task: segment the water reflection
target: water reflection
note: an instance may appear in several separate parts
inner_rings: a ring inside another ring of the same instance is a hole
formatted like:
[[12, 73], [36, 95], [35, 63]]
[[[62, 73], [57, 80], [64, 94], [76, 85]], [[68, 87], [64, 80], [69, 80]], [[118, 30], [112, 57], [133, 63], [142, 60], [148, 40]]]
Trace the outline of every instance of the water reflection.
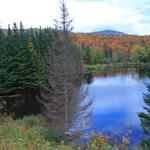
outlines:
[[140, 120], [138, 117], [137, 113], [143, 111], [144, 102], [143, 99], [143, 93], [144, 93], [148, 92], [145, 86], [145, 82], [148, 82], [149, 78], [148, 79], [147, 74], [145, 74], [139, 70], [133, 69], [122, 69], [118, 70], [113, 70], [105, 72], [104, 71], [91, 73], [91, 75], [92, 79], [91, 79], [88, 87], [89, 93], [87, 98], [92, 97], [94, 96], [93, 109], [93, 123], [91, 127], [91, 129], [97, 132], [103, 132], [111, 134], [115, 134], [115, 133], [119, 136], [123, 135], [125, 125], [128, 123], [129, 124], [132, 131], [131, 140], [132, 143], [136, 143], [136, 144], [140, 142], [140, 139], [143, 133], [140, 124]]

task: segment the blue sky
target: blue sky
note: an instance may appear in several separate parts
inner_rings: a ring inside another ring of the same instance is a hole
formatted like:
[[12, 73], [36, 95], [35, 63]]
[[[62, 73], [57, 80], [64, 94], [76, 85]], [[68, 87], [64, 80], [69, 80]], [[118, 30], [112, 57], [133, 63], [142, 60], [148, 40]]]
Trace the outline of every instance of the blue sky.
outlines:
[[[118, 30], [126, 33], [143, 35], [150, 34], [150, 0], [66, 0], [67, 5], [71, 16], [74, 20], [73, 24], [75, 28], [74, 29], [75, 32], [87, 32], [110, 29], [113, 30]], [[37, 27], [41, 26], [44, 27], [53, 25], [53, 19], [58, 17], [61, 14], [59, 9], [61, 0], [0, 0], [0, 22], [1, 26], [6, 28], [8, 23], [12, 24], [15, 20], [18, 24], [22, 20], [25, 27]]]

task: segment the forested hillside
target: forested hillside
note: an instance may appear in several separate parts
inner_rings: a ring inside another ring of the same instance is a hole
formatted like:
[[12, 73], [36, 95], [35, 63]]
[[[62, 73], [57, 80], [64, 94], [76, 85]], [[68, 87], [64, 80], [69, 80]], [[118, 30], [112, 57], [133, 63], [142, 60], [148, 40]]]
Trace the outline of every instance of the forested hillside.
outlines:
[[102, 34], [104, 35], [97, 34], [93, 34], [75, 33], [73, 37], [74, 42], [82, 49], [83, 57], [85, 65], [86, 64], [92, 64], [120, 62], [127, 62], [131, 61], [136, 63], [139, 62], [147, 62], [150, 57], [150, 36], [145, 36], [129, 35], [123, 34], [125, 35], [110, 35]]
[[115, 52], [116, 51], [122, 51], [126, 53], [130, 52], [131, 49], [136, 45], [140, 45], [146, 47], [150, 47], [150, 36], [146, 36], [130, 35], [125, 35], [127, 34], [121, 35], [110, 35], [102, 34], [104, 35], [98, 34], [92, 34], [76, 33], [74, 37], [74, 42], [81, 46], [86, 45], [90, 46], [91, 47], [95, 50], [99, 51], [105, 49], [106, 49], [106, 47], [110, 48], [111, 50]]

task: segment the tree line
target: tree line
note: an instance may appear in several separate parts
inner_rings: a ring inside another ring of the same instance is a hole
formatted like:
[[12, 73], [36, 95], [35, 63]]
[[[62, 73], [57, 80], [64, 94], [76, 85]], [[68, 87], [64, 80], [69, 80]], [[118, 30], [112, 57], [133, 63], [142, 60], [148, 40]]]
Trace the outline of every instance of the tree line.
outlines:
[[90, 64], [88, 65], [97, 64], [102, 64], [119, 63], [129, 63], [127, 62], [136, 63], [150, 63], [150, 48], [145, 48], [147, 47], [142, 46], [139, 44], [136, 45], [127, 53], [121, 50], [117, 50], [117, 48], [114, 52], [108, 45], [105, 44], [102, 50], [96, 50], [93, 48], [87, 45], [83, 45], [82, 48], [82, 55], [84, 63], [85, 64]]
[[[46, 51], [44, 48], [47, 39], [46, 38], [47, 34], [51, 34], [49, 29], [35, 31], [34, 29], [30, 29], [26, 30], [23, 27], [22, 23], [20, 23], [20, 27], [19, 30], [16, 23], [14, 23], [12, 28], [11, 30], [10, 25], [8, 25], [8, 30], [6, 31], [0, 29], [0, 47], [0, 60], [1, 58], [0, 65], [0, 95], [1, 95], [24, 94], [36, 91], [41, 85], [44, 81], [44, 74], [43, 76], [44, 71], [43, 67], [44, 63], [44, 59], [43, 58]], [[45, 31], [47, 30], [48, 32]]]

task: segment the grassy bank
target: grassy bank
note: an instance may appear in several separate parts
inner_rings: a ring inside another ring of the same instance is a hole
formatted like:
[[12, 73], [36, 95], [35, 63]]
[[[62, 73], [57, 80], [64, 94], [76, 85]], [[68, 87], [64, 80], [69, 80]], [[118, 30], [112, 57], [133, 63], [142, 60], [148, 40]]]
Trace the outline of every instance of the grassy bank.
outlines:
[[84, 65], [85, 69], [87, 72], [94, 71], [107, 70], [111, 69], [124, 68], [146, 68], [150, 67], [150, 64], [148, 63], [138, 63], [140, 64], [134, 63], [115, 63], [113, 64], [103, 64], [89, 65], [84, 64], [86, 65]]
[[68, 146], [63, 143], [63, 142], [58, 143], [51, 139], [51, 130], [50, 132], [48, 128], [42, 126], [40, 122], [41, 122], [42, 118], [41, 116], [31, 116], [25, 117], [22, 119], [13, 120], [11, 117], [0, 115], [0, 150], [53, 150], [57, 149], [58, 150], [67, 150], [71, 149], [71, 146]]
[[[98, 136], [94, 134], [92, 134], [91, 139], [86, 143], [81, 145], [69, 144], [65, 144], [65, 142], [61, 140], [57, 141], [53, 138], [52, 131], [45, 127], [41, 124], [42, 120], [42, 116], [28, 116], [21, 119], [14, 120], [10, 117], [2, 115], [0, 115], [0, 150], [118, 150], [116, 149], [124, 150], [128, 150], [128, 146], [129, 142], [128, 140], [128, 136], [125, 136], [122, 138], [120, 143], [114, 143], [115, 140], [113, 139], [108, 138], [107, 136], [103, 135]], [[133, 150], [141, 150], [143, 149], [139, 148], [134, 147]]]

